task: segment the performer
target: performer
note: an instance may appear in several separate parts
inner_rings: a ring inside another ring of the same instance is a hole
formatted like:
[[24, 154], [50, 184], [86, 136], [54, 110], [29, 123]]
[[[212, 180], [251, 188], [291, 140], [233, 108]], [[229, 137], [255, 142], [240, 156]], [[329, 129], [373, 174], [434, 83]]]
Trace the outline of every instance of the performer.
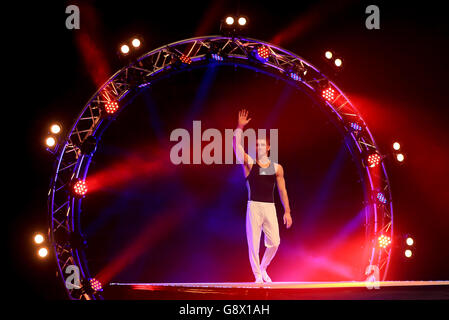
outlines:
[[[276, 180], [279, 193], [284, 209], [283, 221], [287, 228], [291, 227], [292, 221], [287, 193], [285, 184], [283, 167], [279, 164], [271, 161], [268, 156], [270, 148], [269, 139], [257, 139], [256, 145], [257, 157], [256, 161], [244, 151], [242, 144], [242, 135], [244, 126], [252, 119], [248, 119], [248, 111], [245, 109], [239, 111], [238, 120], [238, 125], [234, 135], [233, 145], [236, 156], [242, 164], [248, 192], [248, 196], [246, 218], [246, 231], [250, 264], [257, 283], [266, 282], [272, 282], [266, 270], [276, 253], [280, 243], [279, 229], [273, 193]], [[261, 231], [264, 231], [264, 243], [266, 248], [261, 262], [259, 262], [259, 252]]]

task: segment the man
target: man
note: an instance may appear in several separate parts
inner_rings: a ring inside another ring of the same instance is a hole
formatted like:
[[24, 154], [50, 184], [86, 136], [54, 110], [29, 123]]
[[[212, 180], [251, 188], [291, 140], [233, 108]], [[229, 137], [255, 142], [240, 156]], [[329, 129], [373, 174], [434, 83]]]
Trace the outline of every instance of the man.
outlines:
[[[257, 139], [256, 146], [257, 156], [255, 160], [245, 152], [242, 143], [242, 135], [244, 126], [252, 119], [248, 119], [248, 111], [244, 109], [239, 112], [237, 129], [235, 131], [233, 143], [234, 150], [237, 158], [242, 164], [248, 190], [248, 197], [246, 217], [246, 230], [249, 254], [250, 264], [257, 283], [268, 282], [272, 282], [266, 270], [276, 253], [280, 243], [279, 228], [273, 194], [275, 183], [276, 181], [281, 201], [285, 211], [283, 218], [284, 223], [288, 229], [292, 226], [292, 221], [287, 193], [285, 184], [283, 167], [279, 164], [273, 162], [269, 159], [268, 154], [270, 147], [268, 139]], [[261, 231], [264, 231], [264, 243], [266, 247], [262, 261], [263, 262], [259, 262], [259, 252]]]

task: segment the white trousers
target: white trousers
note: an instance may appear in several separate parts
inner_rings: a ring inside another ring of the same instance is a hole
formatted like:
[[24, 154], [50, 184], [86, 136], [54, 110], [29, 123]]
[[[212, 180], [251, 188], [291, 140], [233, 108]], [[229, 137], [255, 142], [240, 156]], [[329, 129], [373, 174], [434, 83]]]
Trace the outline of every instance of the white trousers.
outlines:
[[[248, 245], [249, 257], [250, 262], [253, 273], [256, 278], [261, 277], [261, 270], [266, 270], [266, 269], [275, 255], [280, 244], [279, 227], [276, 212], [275, 203], [263, 202], [249, 200], [247, 204], [246, 223], [246, 232]], [[262, 230], [264, 233], [264, 243], [266, 248], [261, 263], [259, 261], [259, 252], [261, 232]]]

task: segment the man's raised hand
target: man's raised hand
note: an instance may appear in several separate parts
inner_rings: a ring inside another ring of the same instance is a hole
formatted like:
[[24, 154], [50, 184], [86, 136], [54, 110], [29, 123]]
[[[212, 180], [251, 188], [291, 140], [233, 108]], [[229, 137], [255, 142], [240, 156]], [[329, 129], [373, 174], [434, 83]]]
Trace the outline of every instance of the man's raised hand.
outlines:
[[249, 123], [249, 122], [252, 118], [247, 119], [248, 115], [248, 111], [245, 109], [243, 109], [239, 111], [238, 122], [238, 126], [242, 128]]

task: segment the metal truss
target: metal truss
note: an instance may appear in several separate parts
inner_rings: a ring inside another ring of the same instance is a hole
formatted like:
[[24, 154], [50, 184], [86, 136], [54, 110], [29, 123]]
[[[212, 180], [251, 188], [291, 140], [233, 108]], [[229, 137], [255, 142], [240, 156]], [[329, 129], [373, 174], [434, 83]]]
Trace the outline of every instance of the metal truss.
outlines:
[[[390, 184], [384, 163], [380, 164], [380, 170], [374, 171], [365, 164], [366, 155], [375, 152], [380, 153], [374, 139], [360, 113], [338, 87], [327, 77], [311, 64], [293, 53], [269, 43], [253, 39], [216, 36], [208, 36], [183, 40], [160, 47], [140, 57], [118, 71], [95, 93], [84, 107], [64, 140], [58, 146], [48, 197], [49, 235], [57, 262], [59, 277], [65, 283], [68, 276], [65, 272], [68, 265], [75, 265], [80, 269], [81, 288], [66, 288], [69, 299], [97, 299], [102, 297], [88, 288], [90, 277], [82, 246], [76, 239], [82, 238], [80, 223], [81, 200], [71, 193], [71, 184], [77, 179], [85, 179], [93, 153], [86, 152], [83, 147], [89, 137], [98, 138], [108, 125], [131, 100], [154, 81], [166, 74], [185, 70], [211, 63], [245, 66], [285, 80], [303, 90], [322, 106], [340, 128], [351, 146], [352, 154], [359, 166], [365, 193], [366, 215], [366, 265], [378, 265], [381, 281], [386, 279], [392, 248], [382, 249], [377, 246], [377, 237], [382, 234], [389, 235], [393, 240], [393, 208]], [[336, 92], [334, 98], [331, 102], [323, 99], [321, 93], [325, 86], [330, 87]], [[256, 51], [261, 45], [269, 49], [269, 58], [264, 60], [257, 59]], [[111, 115], [105, 111], [105, 105], [111, 102], [118, 102], [119, 111]], [[379, 204], [374, 195], [381, 190], [387, 199], [387, 204]], [[356, 130], [351, 126], [355, 123], [361, 130]]]

